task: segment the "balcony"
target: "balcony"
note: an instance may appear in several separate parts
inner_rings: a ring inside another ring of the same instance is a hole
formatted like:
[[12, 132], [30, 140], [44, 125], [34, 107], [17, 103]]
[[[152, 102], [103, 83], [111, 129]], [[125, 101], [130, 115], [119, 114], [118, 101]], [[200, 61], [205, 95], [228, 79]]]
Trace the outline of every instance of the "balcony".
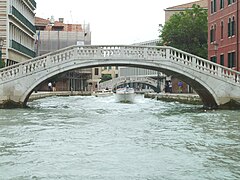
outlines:
[[36, 27], [23, 16], [13, 5], [12, 7], [12, 14], [24, 24], [35, 33], [36, 33]]
[[36, 8], [36, 4], [35, 0], [29, 0], [31, 4], [32, 4], [34, 8]]
[[16, 50], [21, 52], [22, 53], [32, 57], [32, 58], [36, 56], [36, 53], [28, 48], [13, 40], [11, 40], [10, 44], [11, 42], [11, 47]]

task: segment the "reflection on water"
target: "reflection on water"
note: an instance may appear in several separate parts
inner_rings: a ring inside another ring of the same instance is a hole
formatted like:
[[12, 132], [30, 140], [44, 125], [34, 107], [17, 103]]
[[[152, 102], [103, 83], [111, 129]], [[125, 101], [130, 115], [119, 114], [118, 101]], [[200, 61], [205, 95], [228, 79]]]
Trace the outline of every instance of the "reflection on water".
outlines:
[[187, 105], [174, 102], [168, 103], [145, 98], [137, 95], [135, 104], [128, 104], [116, 103], [114, 97], [52, 97], [36, 100], [28, 104], [31, 108], [23, 109], [0, 110], [0, 179], [109, 179], [138, 179], [149, 179], [153, 180], [166, 179], [240, 179], [240, 172], [240, 111], [203, 111], [200, 106]]

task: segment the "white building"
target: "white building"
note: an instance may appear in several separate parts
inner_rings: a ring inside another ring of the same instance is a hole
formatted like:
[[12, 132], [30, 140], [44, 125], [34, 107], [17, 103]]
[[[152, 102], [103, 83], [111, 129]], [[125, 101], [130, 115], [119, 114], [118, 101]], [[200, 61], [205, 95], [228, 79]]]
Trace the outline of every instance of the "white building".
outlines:
[[36, 4], [35, 0], [0, 0], [0, 38], [3, 42], [2, 54], [2, 58], [6, 65], [11, 65], [15, 63], [21, 62], [31, 58], [35, 57], [34, 46], [35, 40], [34, 36], [36, 32], [35, 23], [35, 15], [34, 11], [36, 8]]

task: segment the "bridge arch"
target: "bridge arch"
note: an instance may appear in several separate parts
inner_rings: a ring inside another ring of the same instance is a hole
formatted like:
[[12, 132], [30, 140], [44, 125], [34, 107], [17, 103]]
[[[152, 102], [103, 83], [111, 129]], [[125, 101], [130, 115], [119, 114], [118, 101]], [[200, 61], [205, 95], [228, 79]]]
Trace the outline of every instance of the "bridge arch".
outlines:
[[1, 97], [0, 104], [4, 104], [4, 102], [9, 101], [16, 103], [19, 106], [26, 106], [27, 101], [34, 88], [41, 83], [49, 78], [61, 73], [74, 69], [94, 67], [105, 66], [125, 66], [149, 69], [159, 71], [167, 75], [173, 75], [192, 86], [194, 90], [198, 93], [206, 107], [214, 108], [226, 105], [232, 100], [239, 102], [240, 98], [238, 93], [235, 92], [240, 90], [240, 83], [239, 81], [240, 73], [198, 57], [171, 47], [149, 46], [73, 46], [51, 53], [32, 59], [28, 61], [4, 68], [0, 70], [0, 82], [1, 86], [0, 91]]
[[121, 86], [125, 84], [129, 84], [134, 83], [143, 84], [148, 86], [155, 90], [157, 89], [158, 80], [151, 77], [147, 77], [143, 75], [142, 76], [138, 76], [134, 75], [136, 76], [125, 76], [119, 77], [103, 82], [99, 84], [100, 88], [100, 89], [104, 89], [109, 88], [113, 89], [119, 86]]

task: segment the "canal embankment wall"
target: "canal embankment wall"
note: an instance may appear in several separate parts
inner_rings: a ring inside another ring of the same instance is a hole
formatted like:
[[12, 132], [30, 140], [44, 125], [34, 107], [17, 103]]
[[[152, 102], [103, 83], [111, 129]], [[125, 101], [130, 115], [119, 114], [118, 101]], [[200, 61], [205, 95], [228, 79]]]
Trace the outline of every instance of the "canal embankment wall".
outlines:
[[[156, 93], [150, 92], [152, 93], [146, 93], [146, 91], [144, 94], [144, 98], [150, 98], [158, 100], [166, 101], [170, 102], [175, 101], [182, 103], [191, 104], [201, 105], [203, 104], [201, 99], [198, 94], [184, 93]], [[29, 101], [52, 96], [91, 96], [91, 92], [72, 91], [50, 91], [52, 92], [46, 91], [40, 91], [38, 92], [33, 92], [29, 98]]]
[[42, 98], [54, 96], [90, 96], [91, 94], [91, 92], [87, 92], [75, 91], [37, 91], [39, 92], [34, 92], [30, 95], [29, 100], [30, 101]]
[[146, 98], [150, 98], [158, 100], [166, 101], [170, 102], [175, 101], [182, 103], [188, 104], [201, 105], [203, 104], [201, 98], [200, 99], [199, 95], [190, 93], [158, 93], [145, 93], [144, 96]]

